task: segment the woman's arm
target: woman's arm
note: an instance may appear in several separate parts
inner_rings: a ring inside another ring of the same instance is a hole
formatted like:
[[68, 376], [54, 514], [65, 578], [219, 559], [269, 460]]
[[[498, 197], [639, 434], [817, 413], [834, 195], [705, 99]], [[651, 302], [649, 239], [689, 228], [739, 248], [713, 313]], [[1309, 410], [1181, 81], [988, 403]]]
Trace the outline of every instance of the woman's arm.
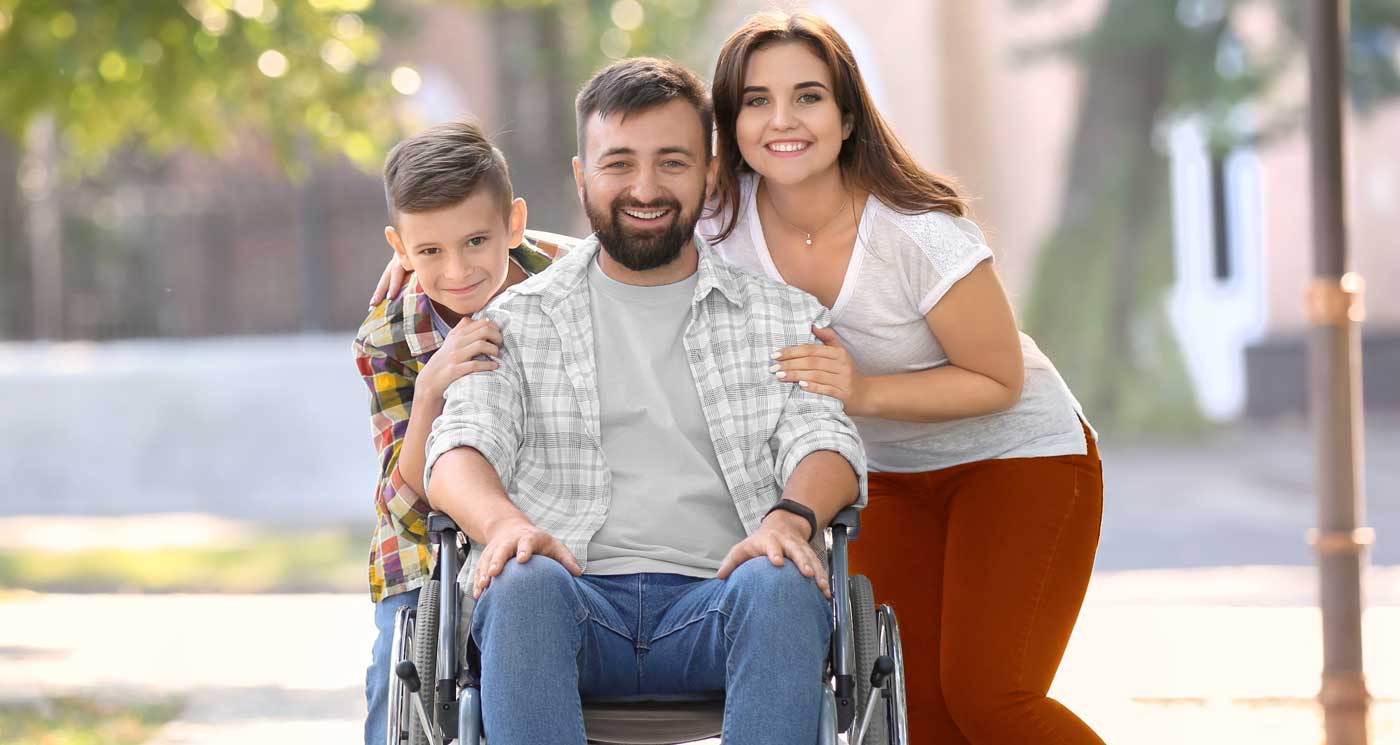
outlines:
[[934, 422], [987, 415], [1010, 408], [1020, 398], [1024, 376], [1023, 359], [1014, 313], [991, 263], [983, 262], [950, 288], [924, 318], [950, 360], [947, 365], [917, 372], [865, 377], [857, 372], [850, 356], [831, 329], [817, 330], [822, 346], [809, 345], [781, 350], [772, 369], [782, 379], [842, 400], [848, 415], [877, 417], [899, 421]]

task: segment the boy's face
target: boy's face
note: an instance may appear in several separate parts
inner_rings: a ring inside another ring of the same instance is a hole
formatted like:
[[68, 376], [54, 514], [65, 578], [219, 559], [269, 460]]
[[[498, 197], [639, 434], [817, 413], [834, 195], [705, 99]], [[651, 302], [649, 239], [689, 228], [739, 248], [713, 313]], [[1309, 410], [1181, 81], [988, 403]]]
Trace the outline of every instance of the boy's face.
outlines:
[[398, 214], [398, 226], [385, 227], [385, 236], [404, 267], [415, 272], [423, 289], [451, 325], [480, 310], [502, 287], [508, 275], [508, 250], [522, 241], [526, 220], [526, 207], [523, 199], [514, 199], [508, 214], [503, 214], [497, 196], [488, 189], [479, 189], [457, 205], [428, 212]]

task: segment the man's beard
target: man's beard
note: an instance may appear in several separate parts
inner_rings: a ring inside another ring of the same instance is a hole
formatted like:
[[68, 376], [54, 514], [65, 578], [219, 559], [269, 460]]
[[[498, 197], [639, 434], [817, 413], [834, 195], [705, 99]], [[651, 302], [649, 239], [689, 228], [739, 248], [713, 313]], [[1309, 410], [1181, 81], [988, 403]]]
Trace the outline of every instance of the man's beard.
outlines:
[[[702, 205], [697, 205], [688, 213], [682, 212], [680, 203], [676, 199], [661, 200], [648, 204], [641, 204], [623, 195], [615, 199], [606, 212], [597, 210], [584, 191], [584, 206], [592, 229], [597, 235], [603, 249], [613, 260], [632, 271], [646, 271], [665, 266], [676, 259], [687, 242], [691, 240], [699, 220]], [[667, 228], [639, 231], [623, 224], [623, 208], [639, 211], [669, 209], [670, 223]]]

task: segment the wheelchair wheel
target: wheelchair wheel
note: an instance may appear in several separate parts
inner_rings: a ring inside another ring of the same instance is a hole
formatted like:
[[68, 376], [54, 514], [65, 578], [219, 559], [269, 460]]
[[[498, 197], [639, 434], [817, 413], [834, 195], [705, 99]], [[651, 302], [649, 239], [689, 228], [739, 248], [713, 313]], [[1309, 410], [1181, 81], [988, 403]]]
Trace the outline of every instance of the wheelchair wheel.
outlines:
[[412, 707], [407, 687], [394, 671], [400, 662], [410, 658], [412, 654], [412, 637], [414, 608], [400, 607], [396, 613], [393, 633], [389, 673], [387, 712], [388, 725], [386, 735], [386, 745], [403, 745], [408, 734]]
[[[413, 659], [421, 682], [419, 696], [429, 717], [434, 717], [434, 698], [435, 694], [439, 603], [441, 583], [436, 579], [425, 582], [420, 592], [413, 629], [412, 648]], [[431, 745], [431, 739], [423, 729], [415, 709], [409, 712], [409, 745]]]
[[890, 656], [895, 664], [893, 676], [888, 686], [892, 697], [891, 705], [894, 728], [889, 745], [906, 745], [908, 741], [908, 724], [904, 661], [898, 625], [894, 610], [888, 605], [882, 603], [877, 610], [877, 625], [879, 633], [880, 654]]
[[[855, 660], [854, 671], [856, 679], [857, 701], [857, 718], [851, 729], [858, 727], [871, 691], [871, 676], [875, 661], [882, 653], [880, 641], [879, 626], [871, 583], [864, 575], [853, 575], [848, 580], [850, 596], [852, 627], [855, 644]], [[862, 743], [852, 741], [850, 745], [886, 745], [890, 742], [886, 717], [882, 707], [877, 709]], [[854, 738], [857, 733], [851, 730], [847, 737]]]

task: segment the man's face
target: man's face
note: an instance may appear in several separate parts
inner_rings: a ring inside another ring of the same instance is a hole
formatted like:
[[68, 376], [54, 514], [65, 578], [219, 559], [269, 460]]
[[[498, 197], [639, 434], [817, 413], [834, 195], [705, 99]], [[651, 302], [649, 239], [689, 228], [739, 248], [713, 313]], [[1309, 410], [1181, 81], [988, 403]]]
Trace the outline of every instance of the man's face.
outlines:
[[676, 100], [657, 107], [628, 115], [614, 114], [605, 118], [595, 113], [587, 124], [584, 157], [574, 159], [576, 184], [591, 225], [608, 256], [632, 271], [644, 271], [664, 266], [675, 260], [692, 236], [699, 219], [713, 167], [705, 159], [705, 137], [696, 109], [685, 100]]

